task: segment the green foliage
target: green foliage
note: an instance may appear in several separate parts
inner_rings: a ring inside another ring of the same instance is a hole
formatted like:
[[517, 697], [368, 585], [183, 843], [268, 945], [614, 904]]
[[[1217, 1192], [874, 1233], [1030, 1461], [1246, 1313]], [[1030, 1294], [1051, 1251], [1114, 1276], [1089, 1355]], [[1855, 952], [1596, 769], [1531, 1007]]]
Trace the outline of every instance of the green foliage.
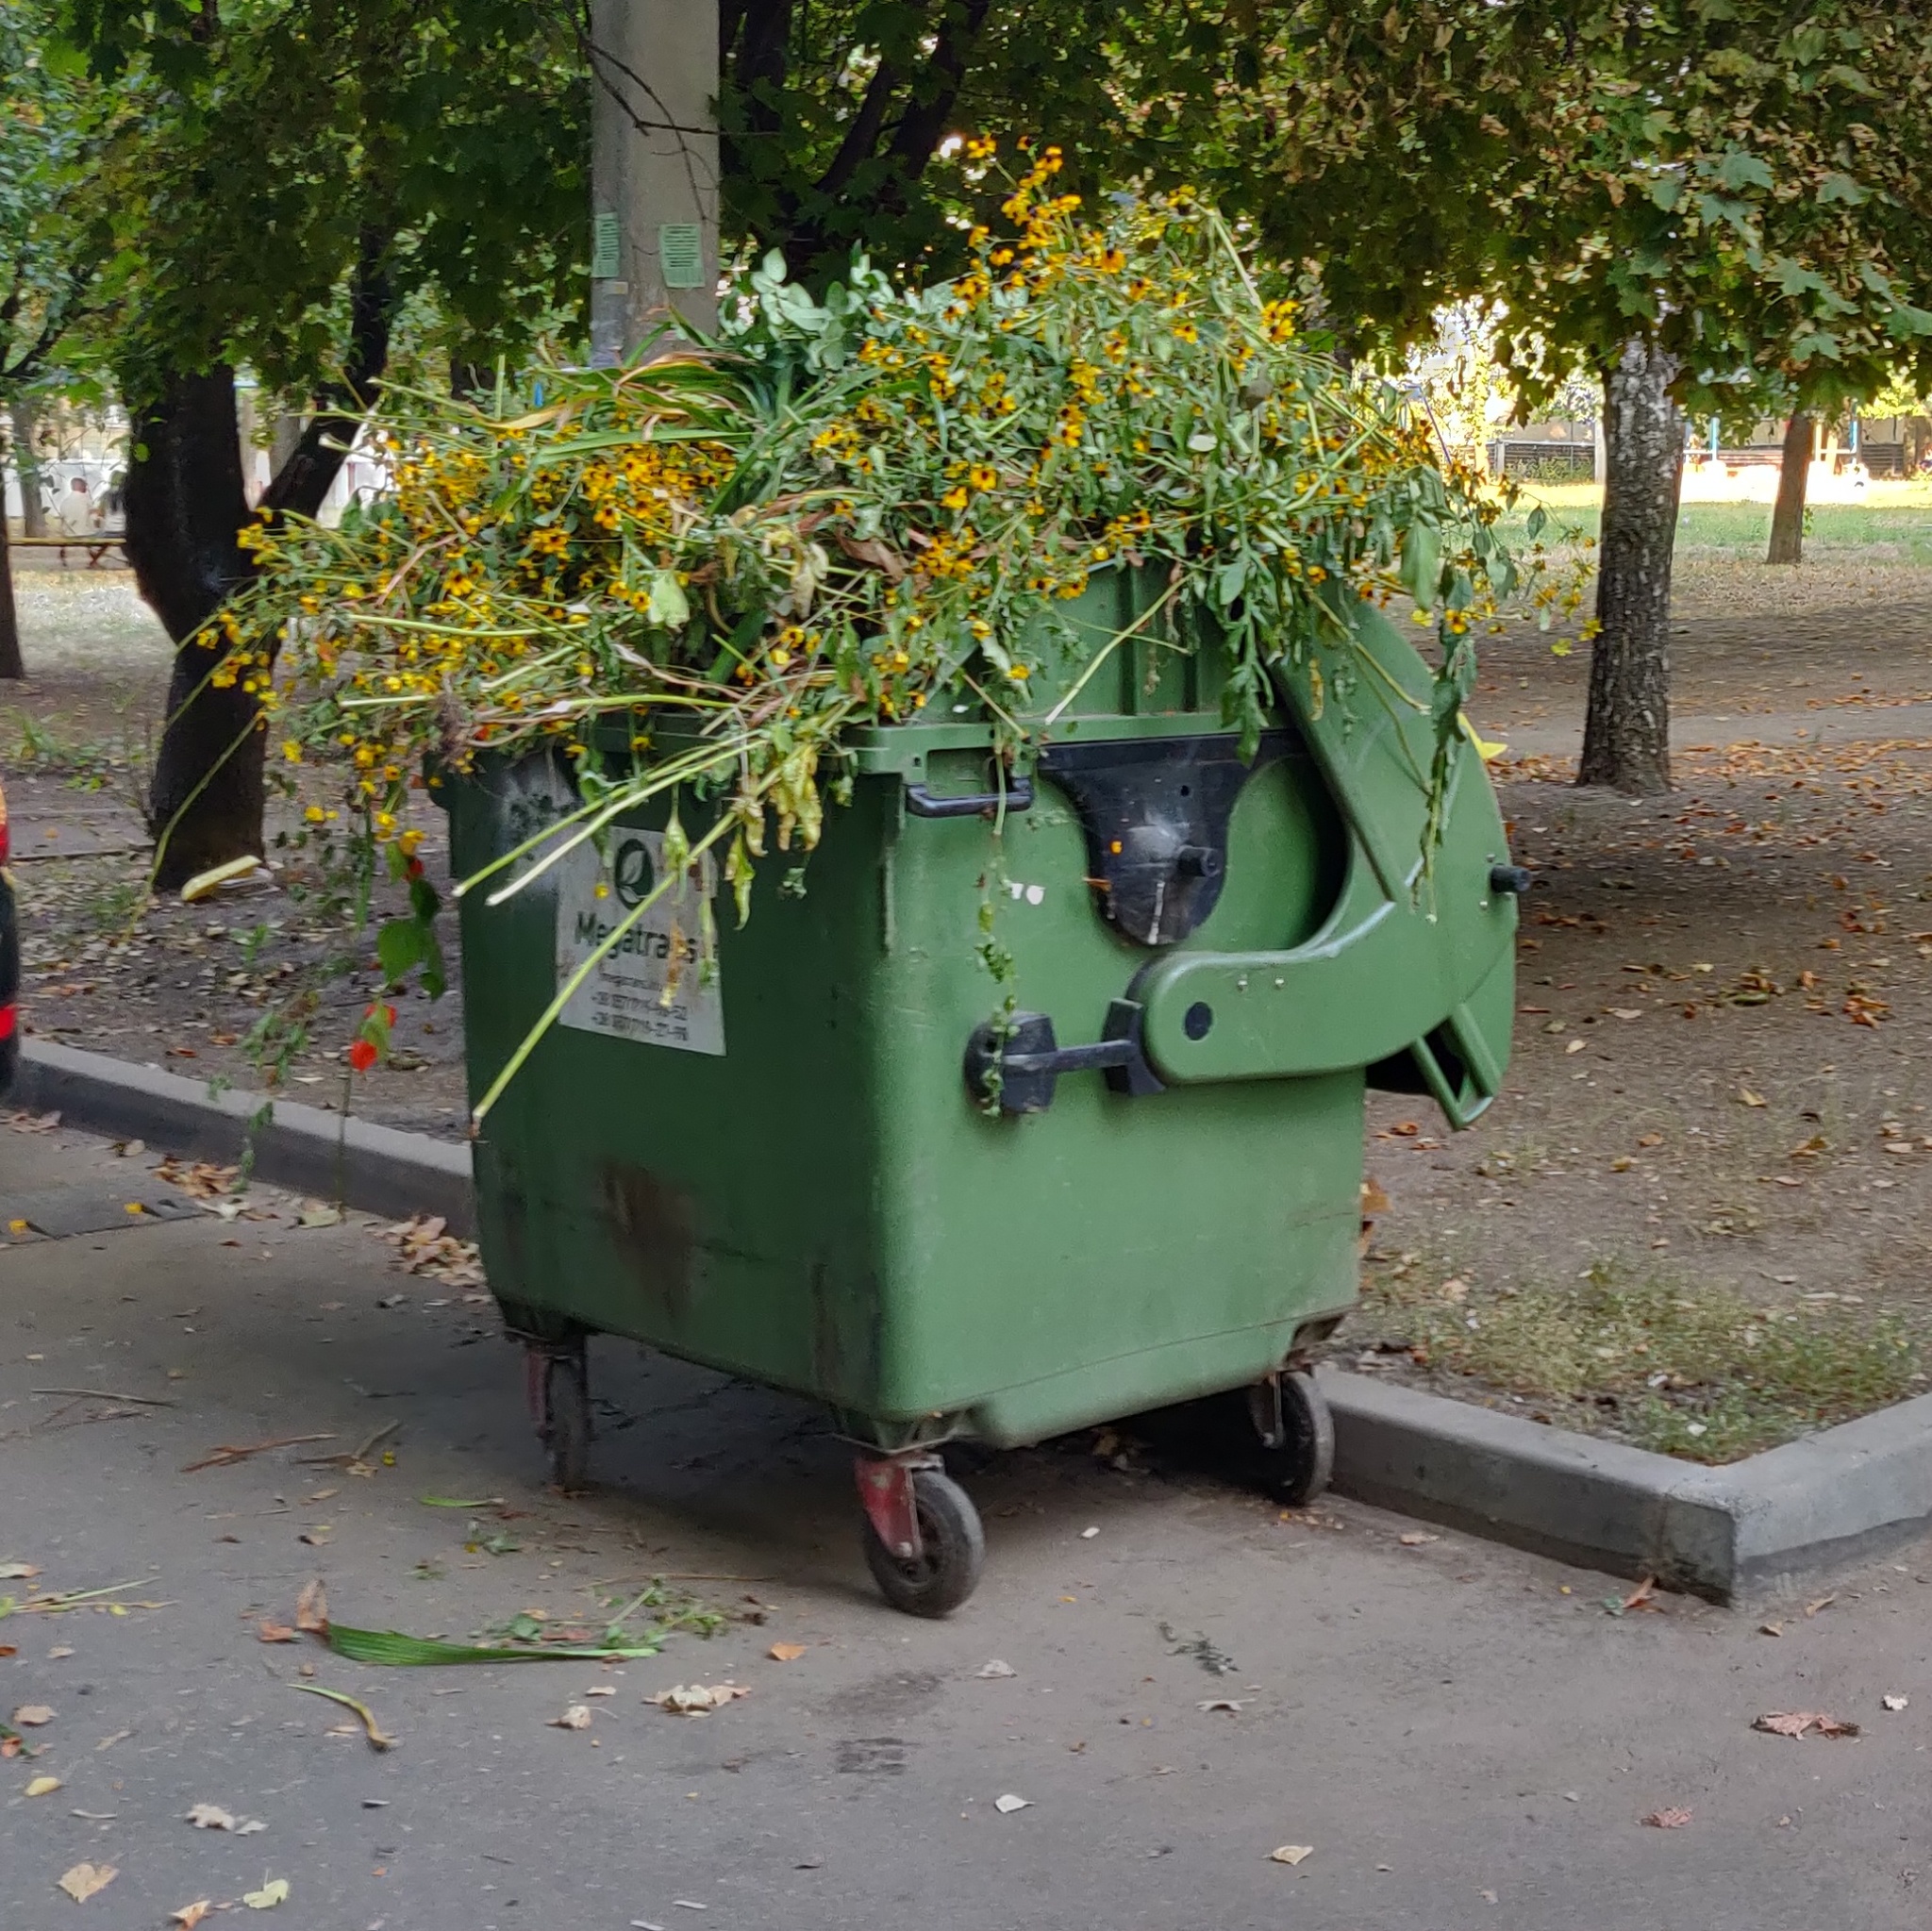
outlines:
[[[1413, 341], [1440, 305], [1483, 292], [1508, 303], [1504, 340], [1524, 391], [1547, 394], [1576, 362], [1601, 370], [1629, 336], [1649, 335], [1683, 363], [1679, 400], [1698, 413], [1760, 407], [1768, 394], [1822, 408], [1881, 386], [1895, 364], [1932, 367], [1932, 250], [1925, 241], [1926, 104], [1932, 93], [1932, 42], [1915, 11], [1880, 0], [1595, 0], [1582, 8], [1557, 0], [1425, 0], [1379, 11], [1336, 0], [1297, 0], [1260, 10], [1257, 78], [1238, 85], [1228, 48], [1215, 134], [1202, 144], [1208, 180], [1287, 258], [1316, 258], [1338, 326]], [[1192, 126], [1193, 103], [1181, 100], [1163, 118], [1181, 134]]]
[[115, 350], [124, 383], [137, 408], [174, 372], [246, 362], [275, 390], [313, 392], [351, 358], [351, 338], [375, 316], [387, 327], [418, 296], [437, 352], [473, 363], [522, 349], [533, 326], [576, 299], [587, 181], [587, 90], [569, 22], [514, 0], [454, 0], [405, 8], [390, 0], [253, 0], [215, 8], [136, 0], [66, 0], [64, 29], [93, 72], [140, 103], [141, 125], [95, 179], [96, 204], [114, 226], [132, 275]]

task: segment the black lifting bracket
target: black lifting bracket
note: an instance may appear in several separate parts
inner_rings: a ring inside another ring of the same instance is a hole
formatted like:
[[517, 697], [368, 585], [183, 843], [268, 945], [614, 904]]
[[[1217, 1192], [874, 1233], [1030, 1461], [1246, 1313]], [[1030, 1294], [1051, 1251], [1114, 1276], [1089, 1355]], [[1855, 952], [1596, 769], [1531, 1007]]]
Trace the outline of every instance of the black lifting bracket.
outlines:
[[1063, 1074], [1101, 1070], [1110, 1090], [1125, 1095], [1146, 1095], [1165, 1090], [1146, 1060], [1141, 1041], [1143, 1008], [1137, 1001], [1117, 998], [1110, 1003], [1100, 1041], [1060, 1048], [1051, 1018], [1041, 1013], [1017, 1012], [1007, 1024], [1004, 1045], [1000, 1044], [998, 1022], [982, 1023], [970, 1036], [963, 1068], [969, 1091], [984, 1106], [993, 1095], [996, 1067], [999, 1109], [1006, 1116], [1043, 1112], [1053, 1104], [1058, 1077]]

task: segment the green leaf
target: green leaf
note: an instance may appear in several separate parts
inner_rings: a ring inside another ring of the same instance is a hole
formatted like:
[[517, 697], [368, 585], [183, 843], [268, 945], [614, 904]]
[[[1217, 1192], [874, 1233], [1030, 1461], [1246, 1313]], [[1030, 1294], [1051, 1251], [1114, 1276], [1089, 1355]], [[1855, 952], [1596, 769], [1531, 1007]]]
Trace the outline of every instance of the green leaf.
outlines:
[[1841, 204], [1854, 207], [1862, 205], [1871, 199], [1870, 191], [1851, 176], [1835, 171], [1824, 175], [1819, 186], [1816, 198], [1822, 205]]
[[1654, 178], [1650, 187], [1650, 198], [1657, 208], [1667, 212], [1675, 210], [1681, 201], [1685, 184], [1682, 173], [1674, 171], [1661, 174]]
[[661, 569], [652, 574], [646, 619], [652, 624], [668, 629], [680, 630], [688, 624], [691, 615], [689, 601], [675, 571], [668, 569]]
[[388, 986], [400, 984], [409, 972], [428, 959], [435, 943], [433, 936], [423, 924], [413, 917], [386, 922], [378, 930], [376, 937], [376, 956]]
[[471, 1645], [416, 1637], [401, 1632], [356, 1628], [330, 1623], [326, 1638], [329, 1647], [346, 1659], [375, 1666], [403, 1667], [558, 1660], [625, 1660], [643, 1658], [659, 1654], [659, 1644], [520, 1646], [516, 1645]]
[[1734, 148], [1726, 152], [1720, 160], [1715, 173], [1719, 185], [1733, 191], [1754, 186], [1769, 192], [1774, 188], [1774, 180], [1770, 169], [1761, 158], [1746, 150]]

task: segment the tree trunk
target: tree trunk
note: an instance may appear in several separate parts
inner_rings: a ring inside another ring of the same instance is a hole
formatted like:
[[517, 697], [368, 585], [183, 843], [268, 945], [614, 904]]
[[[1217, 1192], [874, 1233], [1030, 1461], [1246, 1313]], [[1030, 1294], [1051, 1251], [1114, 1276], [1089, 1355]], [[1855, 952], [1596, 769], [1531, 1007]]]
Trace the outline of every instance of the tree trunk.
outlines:
[[202, 375], [176, 376], [135, 425], [125, 488], [126, 551], [142, 592], [177, 647], [148, 807], [149, 833], [163, 841], [156, 883], [171, 890], [200, 872], [262, 849], [263, 761], [258, 706], [238, 683], [217, 690], [208, 680], [220, 654], [194, 639], [232, 589], [248, 574], [248, 561], [235, 541], [246, 516], [232, 369], [223, 367]]
[[[263, 851], [264, 740], [258, 704], [238, 682], [220, 690], [208, 683], [219, 653], [191, 640], [253, 567], [236, 541], [249, 514], [244, 489], [233, 370], [224, 367], [203, 375], [175, 376], [136, 425], [125, 490], [126, 552], [140, 589], [177, 647], [148, 807], [149, 833], [162, 842], [155, 883], [168, 891], [205, 870]], [[264, 491], [259, 508], [274, 516], [318, 514], [387, 360], [392, 303], [386, 264], [387, 235], [366, 229], [350, 294], [350, 358], [341, 383], [330, 386]], [[264, 640], [272, 662], [275, 642]]]
[[1585, 739], [1577, 783], [1608, 786], [1630, 795], [1670, 790], [1668, 641], [1673, 557], [1683, 465], [1685, 424], [1668, 391], [1679, 369], [1675, 359], [1643, 338], [1633, 338], [1606, 375], [1604, 422], [1607, 457], [1596, 608], [1599, 629], [1592, 650]]
[[8, 533], [4, 517], [0, 515], [0, 680], [20, 680], [25, 675], [20, 641], [17, 611], [13, 591]]
[[1784, 438], [1779, 476], [1766, 561], [1772, 565], [1797, 565], [1801, 563], [1807, 492], [1814, 428], [1814, 417], [1801, 413], [1789, 418]]
[[43, 537], [46, 533], [45, 510], [41, 497], [37, 452], [34, 444], [35, 414], [31, 402], [24, 397], [16, 397], [10, 406], [12, 453], [22, 498], [23, 534], [27, 537]]

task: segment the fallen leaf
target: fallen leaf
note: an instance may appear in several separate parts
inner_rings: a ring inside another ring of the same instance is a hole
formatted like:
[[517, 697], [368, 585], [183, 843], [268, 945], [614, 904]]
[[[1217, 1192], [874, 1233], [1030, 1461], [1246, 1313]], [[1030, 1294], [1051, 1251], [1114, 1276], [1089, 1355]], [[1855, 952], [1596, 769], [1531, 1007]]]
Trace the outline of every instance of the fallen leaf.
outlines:
[[170, 1922], [185, 1927], [185, 1931], [191, 1931], [208, 1916], [212, 1907], [211, 1900], [204, 1899], [170, 1913]]
[[332, 1539], [332, 1526], [328, 1524], [319, 1524], [299, 1533], [298, 1540], [307, 1545], [318, 1547], [326, 1545]]
[[1415, 1547], [1432, 1543], [1441, 1540], [1440, 1536], [1434, 1533], [1420, 1531], [1412, 1531], [1402, 1534], [1399, 1538], [1400, 1544], [1408, 1547]]
[[42, 1573], [39, 1566], [23, 1561], [11, 1560], [0, 1563], [0, 1580], [31, 1580]]
[[1291, 1866], [1296, 1866], [1312, 1855], [1313, 1847], [1308, 1845], [1282, 1844], [1269, 1854], [1272, 1861]]
[[1821, 1611], [1839, 1600], [1835, 1592], [1806, 1604], [1803, 1614], [1808, 1619], [1814, 1617]]
[[1238, 1715], [1243, 1706], [1243, 1700], [1216, 1698], [1199, 1701], [1196, 1708], [1204, 1712], [1224, 1712]]
[[1569, 1041], [1565, 1048], [1566, 1055], [1574, 1054], [1583, 1051], [1587, 1042], [1577, 1038]]
[[1659, 1809], [1646, 1815], [1641, 1820], [1643, 1824], [1662, 1829], [1678, 1829], [1687, 1825], [1692, 1821], [1692, 1812], [1686, 1808], [1668, 1807]]
[[772, 1645], [768, 1653], [773, 1659], [782, 1662], [796, 1660], [807, 1653], [807, 1645], [798, 1643], [779, 1642]]
[[984, 1679], [997, 1679], [1017, 1677], [1018, 1673], [1013, 1667], [1000, 1659], [995, 1658], [989, 1661], [974, 1673], [976, 1677]]
[[75, 1653], [74, 1647], [67, 1645], [57, 1645], [49, 1650], [48, 1656], [50, 1660], [58, 1660], [72, 1656]]
[[14, 1709], [12, 1721], [15, 1724], [24, 1727], [38, 1727], [53, 1723], [55, 1716], [54, 1710], [47, 1706], [28, 1705]]
[[995, 1808], [1001, 1815], [1011, 1814], [1026, 1807], [1032, 1807], [1031, 1801], [1016, 1794], [1007, 1793], [995, 1798]]
[[295, 1627], [302, 1632], [326, 1636], [329, 1627], [326, 1598], [324, 1584], [320, 1578], [314, 1578], [302, 1589], [297, 1600], [295, 1614]]
[[[1901, 1694], [1886, 1694], [1881, 1697], [1882, 1706], [1886, 1710], [1895, 1712], [1905, 1710], [1908, 1706], [1909, 1698]], [[28, 1793], [33, 1794], [31, 1787]]]
[[1781, 1623], [1766, 1623], [1759, 1625], [1759, 1633], [1766, 1636], [1776, 1638], [1782, 1637], [1783, 1631], [1783, 1626]]
[[71, 1868], [58, 1879], [58, 1887], [77, 1903], [84, 1902], [111, 1883], [118, 1873], [116, 1867], [109, 1865], [96, 1866], [90, 1862], [82, 1862]]
[[43, 1775], [35, 1778], [26, 1786], [24, 1794], [29, 1798], [43, 1796], [62, 1788], [62, 1779], [49, 1775]]
[[1371, 1177], [1362, 1181], [1360, 1190], [1360, 1212], [1365, 1217], [1374, 1216], [1390, 1211], [1391, 1204], [1389, 1196], [1377, 1181]]
[[1651, 1132], [1639, 1136], [1637, 1143], [1640, 1147], [1648, 1148], [1659, 1145], [1663, 1142], [1664, 1136], [1658, 1132]]
[[1656, 1589], [1654, 1577], [1647, 1575], [1640, 1580], [1636, 1587], [1622, 1602], [1622, 1607], [1624, 1612], [1641, 1610], [1658, 1611], [1661, 1606], [1655, 1600]]
[[583, 1694], [588, 1698], [613, 1698], [617, 1693], [616, 1687], [608, 1685], [590, 1687]]
[[238, 1835], [249, 1835], [266, 1830], [266, 1824], [258, 1820], [240, 1820], [223, 1807], [204, 1802], [193, 1805], [185, 1819], [197, 1829], [213, 1829]]
[[1857, 1737], [1859, 1733], [1858, 1724], [1842, 1722], [1822, 1712], [1773, 1712], [1757, 1717], [1752, 1725], [1753, 1729], [1797, 1740], [1815, 1728], [1822, 1737]]
[[287, 1899], [290, 1893], [290, 1882], [285, 1878], [276, 1878], [267, 1881], [260, 1889], [242, 1893], [242, 1902], [248, 1907], [255, 1910], [263, 1910], [275, 1907]]
[[1763, 1107], [1767, 1103], [1762, 1097], [1748, 1088], [1740, 1086], [1737, 1094], [1739, 1102], [1748, 1107]]
[[264, 1619], [258, 1623], [258, 1640], [266, 1644], [290, 1643], [298, 1640], [297, 1631], [291, 1627]]
[[575, 1704], [571, 1706], [558, 1717], [549, 1720], [549, 1726], [564, 1728], [570, 1730], [582, 1730], [591, 1727], [592, 1713], [588, 1704]]
[[748, 1688], [727, 1683], [708, 1686], [699, 1685], [678, 1686], [647, 1697], [643, 1700], [672, 1713], [682, 1715], [707, 1714], [750, 1693]]
[[288, 1686], [296, 1690], [320, 1696], [336, 1703], [351, 1710], [359, 1720], [370, 1745], [379, 1753], [392, 1748], [395, 1740], [381, 1730], [368, 1706], [344, 1692], [310, 1683], [298, 1683]]
[[296, 1224], [301, 1227], [325, 1227], [340, 1224], [343, 1218], [341, 1209], [336, 1206], [318, 1203], [308, 1203], [299, 1213]]

